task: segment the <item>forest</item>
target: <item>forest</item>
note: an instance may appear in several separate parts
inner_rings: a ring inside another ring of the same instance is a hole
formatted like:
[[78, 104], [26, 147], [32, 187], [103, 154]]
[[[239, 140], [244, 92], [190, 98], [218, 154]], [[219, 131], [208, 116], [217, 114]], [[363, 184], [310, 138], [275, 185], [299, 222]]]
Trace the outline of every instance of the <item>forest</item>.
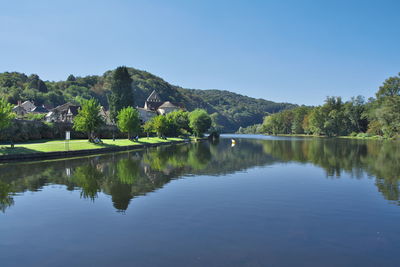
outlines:
[[[214, 117], [223, 132], [235, 132], [240, 126], [244, 127], [262, 122], [265, 115], [296, 107], [295, 105], [286, 103], [277, 103], [261, 99], [256, 99], [227, 91], [217, 90], [201, 90], [187, 89], [172, 85], [160, 78], [148, 72], [132, 68], [127, 68], [132, 80], [133, 106], [142, 107], [145, 100], [152, 91], [156, 90], [164, 101], [178, 102], [183, 104], [189, 112], [198, 108], [204, 109]], [[81, 103], [83, 99], [95, 98], [104, 108], [109, 109], [109, 97], [111, 93], [112, 77], [114, 70], [110, 70], [101, 75], [94, 75], [82, 77], [70, 75], [63, 81], [49, 81], [43, 80], [36, 74], [27, 75], [19, 72], [8, 72], [0, 73], [0, 98], [5, 98], [9, 103], [16, 104], [20, 101], [33, 100], [37, 106], [44, 105], [49, 109], [68, 102]]]
[[293, 134], [297, 135], [301, 134], [331, 136], [342, 136], [388, 138], [398, 138], [400, 135], [400, 74], [386, 79], [376, 93], [375, 97], [366, 100], [363, 96], [354, 97], [347, 101], [343, 101], [341, 97], [327, 97], [324, 104], [315, 107], [301, 106], [266, 116], [262, 124], [258, 124], [243, 128], [239, 128], [238, 133], [260, 133], [277, 135], [278, 134]]

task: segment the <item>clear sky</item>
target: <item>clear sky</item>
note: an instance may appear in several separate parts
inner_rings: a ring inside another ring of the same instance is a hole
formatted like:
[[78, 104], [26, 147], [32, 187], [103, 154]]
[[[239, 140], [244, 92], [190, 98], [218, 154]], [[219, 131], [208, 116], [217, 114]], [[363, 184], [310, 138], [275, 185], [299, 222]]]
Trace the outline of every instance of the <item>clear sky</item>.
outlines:
[[122, 0], [104, 1], [58, 1], [54, 0], [42, 1], [0, 0], [0, 71], [15, 71], [38, 74], [43, 80], [61, 80], [72, 74], [79, 76], [103, 73], [120, 65], [124, 65], [146, 70], [173, 84], [188, 88], [205, 89], [223, 89], [264, 99], [302, 104], [320, 104], [328, 96], [341, 96], [347, 99], [356, 95], [373, 96], [384, 79], [400, 72], [400, 15], [400, 1], [304, 0], [251, 1], [185, 0], [155, 1], [151, 0], [135, 1]]

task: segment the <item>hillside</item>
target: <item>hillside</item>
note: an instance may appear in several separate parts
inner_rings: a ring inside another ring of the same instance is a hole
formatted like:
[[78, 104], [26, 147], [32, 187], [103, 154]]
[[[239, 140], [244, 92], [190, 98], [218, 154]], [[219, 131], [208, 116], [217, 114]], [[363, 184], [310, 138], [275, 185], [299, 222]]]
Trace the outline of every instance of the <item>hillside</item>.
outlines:
[[[182, 103], [188, 110], [192, 110], [196, 108], [204, 108], [217, 119], [218, 123], [222, 126], [224, 132], [234, 132], [241, 126], [243, 127], [262, 122], [263, 117], [268, 113], [273, 113], [296, 106], [288, 103], [277, 103], [261, 99], [257, 99], [227, 91], [217, 90], [207, 90], [187, 89], [172, 85], [160, 78], [148, 72], [132, 68], [128, 68], [129, 72], [133, 80], [132, 87], [135, 99], [135, 106], [143, 106], [144, 102], [147, 97], [153, 90], [157, 91], [163, 100]], [[32, 100], [37, 104], [43, 104], [49, 107], [53, 107], [68, 102], [78, 102], [80, 98], [88, 98], [93, 97], [99, 100], [103, 106], [108, 107], [107, 96], [109, 92], [110, 78], [113, 71], [107, 71], [101, 76], [96, 75], [83, 77], [75, 77], [71, 75], [64, 81], [42, 81], [39, 76], [33, 74], [29, 76], [25, 74], [16, 72], [8, 72], [0, 73], [0, 97], [4, 97], [11, 103], [15, 104], [19, 101]]]

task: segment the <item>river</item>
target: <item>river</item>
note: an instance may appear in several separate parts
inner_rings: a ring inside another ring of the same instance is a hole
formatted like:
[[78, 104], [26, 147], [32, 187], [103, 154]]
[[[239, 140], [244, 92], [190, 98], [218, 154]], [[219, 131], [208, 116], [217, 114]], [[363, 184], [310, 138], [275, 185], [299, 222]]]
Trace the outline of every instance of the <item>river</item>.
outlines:
[[[219, 141], [174, 145], [120, 153], [61, 160], [0, 165], [0, 266], [244, 266], [398, 266], [400, 261], [400, 186], [400, 144], [395, 142], [318, 138], [300, 138], [245, 135], [231, 136], [225, 135]], [[231, 144], [231, 137], [236, 139], [236, 146]]]

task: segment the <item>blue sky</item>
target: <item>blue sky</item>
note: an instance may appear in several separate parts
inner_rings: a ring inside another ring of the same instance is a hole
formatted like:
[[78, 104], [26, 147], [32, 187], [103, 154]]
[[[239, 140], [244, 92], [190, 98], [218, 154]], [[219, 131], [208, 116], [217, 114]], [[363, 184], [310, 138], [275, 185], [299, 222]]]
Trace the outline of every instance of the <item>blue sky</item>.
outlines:
[[122, 1], [39, 1], [0, 1], [0, 71], [17, 71], [29, 74], [36, 73], [44, 80], [63, 80], [71, 73], [78, 76], [103, 73], [118, 66], [124, 65], [146, 70], [173, 84], [188, 88], [205, 89], [222, 89], [264, 99], [302, 104], [320, 104], [328, 96], [342, 96], [345, 100], [356, 95], [372, 96], [385, 79], [400, 72], [400, 18], [398, 14], [400, 1], [313, 1], [309, 0], [283, 1], [206, 1], [175, 0], [167, 1]]

